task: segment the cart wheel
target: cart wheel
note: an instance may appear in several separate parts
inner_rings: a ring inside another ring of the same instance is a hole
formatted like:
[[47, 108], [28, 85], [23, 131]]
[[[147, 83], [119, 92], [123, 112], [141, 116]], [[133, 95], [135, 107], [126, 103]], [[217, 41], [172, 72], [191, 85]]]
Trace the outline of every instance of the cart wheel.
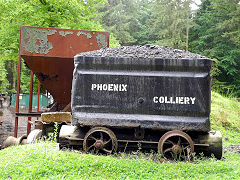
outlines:
[[194, 151], [194, 144], [190, 136], [187, 134], [183, 132], [178, 130], [173, 130], [175, 131], [170, 131], [164, 134], [160, 139], [158, 145], [158, 152], [165, 158], [171, 160], [182, 160], [180, 161], [186, 160], [190, 160]]
[[42, 136], [42, 130], [38, 129], [33, 129], [35, 130], [31, 131], [27, 138], [27, 144], [29, 144], [33, 143]]
[[96, 127], [91, 129], [87, 132], [87, 133], [84, 138], [83, 145], [83, 150], [86, 152], [92, 152], [97, 154], [99, 153], [106, 154], [110, 154], [116, 151], [118, 147], [118, 144], [117, 139], [115, 135], [110, 129], [103, 127]]

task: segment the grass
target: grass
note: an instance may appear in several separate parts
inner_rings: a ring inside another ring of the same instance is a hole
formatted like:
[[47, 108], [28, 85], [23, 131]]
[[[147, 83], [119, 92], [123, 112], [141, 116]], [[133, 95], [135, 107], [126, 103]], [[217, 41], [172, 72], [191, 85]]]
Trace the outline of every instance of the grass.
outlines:
[[110, 156], [99, 156], [95, 155], [78, 153], [69, 151], [56, 151], [56, 144], [42, 142], [37, 144], [13, 147], [0, 151], [0, 178], [5, 179], [9, 178], [16, 179], [85, 179], [187, 179], [191, 178], [194, 179], [237, 179], [240, 175], [240, 156], [229, 152], [224, 155], [227, 160], [221, 161], [213, 159], [197, 160], [191, 163], [187, 162], [170, 163], [170, 162], [159, 163], [149, 160], [141, 158], [130, 158], [126, 157], [122, 158], [118, 158]]
[[[215, 130], [221, 131], [221, 132], [223, 136], [223, 145], [225, 146], [231, 144], [240, 144], [240, 104], [237, 100], [233, 98], [229, 98], [222, 96], [218, 93], [212, 92], [212, 96], [211, 113], [210, 118], [211, 116], [211, 128]], [[229, 140], [224, 140], [224, 139], [228, 139]]]
[[[71, 151], [58, 151], [55, 143], [45, 142], [40, 142], [40, 143], [22, 146], [12, 147], [0, 151], [0, 179], [239, 179], [240, 175], [240, 154], [228, 152], [224, 153], [224, 160], [217, 160], [213, 158], [203, 159], [197, 159], [192, 162], [174, 162], [176, 163], [165, 162], [161, 163], [137, 156], [135, 158], [123, 154], [123, 156], [100, 156]], [[240, 140], [240, 134], [239, 130], [240, 124], [240, 106], [236, 100], [223, 97], [218, 94], [213, 92], [212, 95], [212, 110], [211, 117], [212, 129], [220, 130], [224, 137], [228, 137], [229, 140], [224, 140], [224, 146], [231, 144], [239, 144]]]

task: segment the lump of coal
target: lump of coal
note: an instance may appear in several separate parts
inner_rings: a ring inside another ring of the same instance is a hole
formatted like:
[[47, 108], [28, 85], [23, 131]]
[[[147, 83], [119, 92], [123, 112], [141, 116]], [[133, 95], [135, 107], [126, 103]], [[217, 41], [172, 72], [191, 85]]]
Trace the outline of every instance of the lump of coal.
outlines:
[[147, 45], [143, 45], [145, 46], [125, 46], [114, 48], [107, 48], [94, 51], [86, 52], [78, 54], [77, 56], [87, 56], [108, 57], [118, 57], [139, 58], [155, 58], [174, 59], [196, 59], [207, 58], [201, 55], [197, 54], [196, 54], [182, 50], [176, 49], [171, 48], [167, 46]]

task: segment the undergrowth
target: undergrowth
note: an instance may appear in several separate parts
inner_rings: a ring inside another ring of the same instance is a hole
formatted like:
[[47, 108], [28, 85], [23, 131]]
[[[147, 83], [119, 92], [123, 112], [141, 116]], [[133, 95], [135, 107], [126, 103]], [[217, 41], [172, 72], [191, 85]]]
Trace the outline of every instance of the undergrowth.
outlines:
[[223, 136], [223, 140], [224, 146], [231, 144], [240, 144], [240, 103], [235, 99], [237, 98], [229, 98], [222, 96], [216, 92], [212, 92], [211, 114], [210, 116], [211, 126], [211, 128], [214, 130], [222, 131], [221, 132]]

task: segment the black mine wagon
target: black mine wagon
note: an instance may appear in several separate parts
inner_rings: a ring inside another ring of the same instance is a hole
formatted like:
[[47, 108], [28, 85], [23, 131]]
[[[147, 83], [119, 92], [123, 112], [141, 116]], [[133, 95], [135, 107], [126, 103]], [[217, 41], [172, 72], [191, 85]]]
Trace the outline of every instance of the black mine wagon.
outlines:
[[202, 152], [206, 155], [214, 154], [216, 158], [221, 158], [222, 154], [222, 139], [220, 131], [211, 131], [210, 124], [211, 82], [210, 73], [212, 61], [205, 57], [195, 54], [162, 46], [145, 45], [145, 46], [122, 47], [110, 49], [103, 49], [96, 51], [84, 53], [75, 56], [74, 61], [75, 67], [73, 75], [72, 98], [71, 102], [72, 112], [72, 116], [71, 125], [63, 125], [60, 131], [59, 140], [61, 145], [80, 147], [87, 152], [105, 153], [109, 154], [119, 149], [135, 149], [141, 147], [141, 149], [155, 149], [162, 154], [162, 156], [169, 159], [178, 158], [182, 159], [190, 156], [194, 152]]

